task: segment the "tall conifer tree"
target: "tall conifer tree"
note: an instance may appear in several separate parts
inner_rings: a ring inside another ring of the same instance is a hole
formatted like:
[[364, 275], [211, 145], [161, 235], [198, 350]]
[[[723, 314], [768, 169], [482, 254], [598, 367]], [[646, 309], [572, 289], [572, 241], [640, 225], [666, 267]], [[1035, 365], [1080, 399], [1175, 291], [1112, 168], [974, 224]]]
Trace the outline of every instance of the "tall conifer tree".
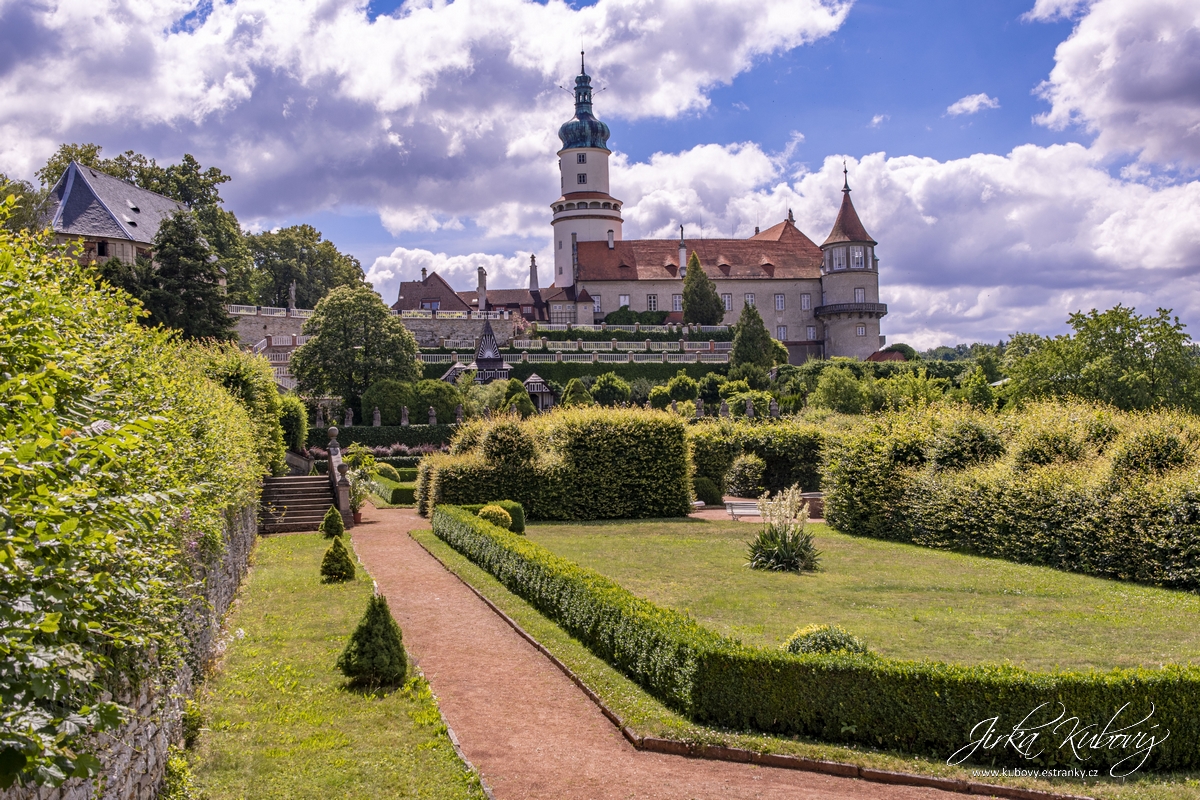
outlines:
[[700, 265], [698, 256], [694, 250], [687, 261], [687, 272], [684, 279], [682, 305], [684, 322], [703, 325], [719, 325], [723, 319], [725, 311], [723, 302], [718, 293], [714, 282], [709, 278]]

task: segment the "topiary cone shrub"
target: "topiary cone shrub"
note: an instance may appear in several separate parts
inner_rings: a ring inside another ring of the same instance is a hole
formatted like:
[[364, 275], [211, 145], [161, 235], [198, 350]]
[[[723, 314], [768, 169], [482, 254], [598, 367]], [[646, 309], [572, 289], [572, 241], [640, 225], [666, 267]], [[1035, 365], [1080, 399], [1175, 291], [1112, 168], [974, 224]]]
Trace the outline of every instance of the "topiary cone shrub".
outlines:
[[334, 537], [333, 543], [324, 556], [320, 570], [323, 583], [338, 583], [352, 580], [355, 576], [355, 567], [348, 550], [342, 542], [342, 537]]
[[344, 522], [340, 513], [335, 506], [331, 506], [326, 513], [318, 529], [326, 538], [341, 537], [345, 531]]
[[366, 611], [337, 662], [337, 666], [353, 685], [375, 687], [400, 685], [404, 680], [407, 672], [407, 658], [402, 642], [402, 634], [389, 609], [385, 598], [381, 595], [374, 595], [370, 600]]
[[489, 504], [480, 509], [477, 516], [505, 530], [510, 530], [512, 525], [512, 517], [505, 509], [497, 505], [491, 505]]

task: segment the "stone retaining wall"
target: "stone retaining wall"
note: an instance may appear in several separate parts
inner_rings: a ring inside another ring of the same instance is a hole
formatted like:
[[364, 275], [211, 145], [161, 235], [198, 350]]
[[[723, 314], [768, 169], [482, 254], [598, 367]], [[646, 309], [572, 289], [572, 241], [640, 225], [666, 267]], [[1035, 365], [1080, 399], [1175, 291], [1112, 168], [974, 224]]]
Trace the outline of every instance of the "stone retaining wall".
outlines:
[[[443, 339], [469, 339], [481, 336], [485, 320], [480, 319], [402, 318], [403, 325], [413, 334], [420, 347], [439, 347]], [[251, 348], [267, 336], [301, 335], [304, 318], [285, 316], [243, 315], [231, 314], [241, 345]], [[507, 345], [513, 338], [514, 327], [517, 323], [517, 315], [511, 315], [509, 319], [498, 319], [490, 320], [494, 333], [501, 346]]]
[[257, 534], [257, 506], [250, 506], [228, 515], [224, 551], [219, 561], [206, 572], [203, 599], [194, 604], [189, 625], [190, 655], [176, 672], [162, 680], [122, 694], [119, 701], [137, 712], [119, 731], [97, 736], [97, 754], [104, 766], [101, 786], [75, 779], [57, 788], [15, 788], [0, 791], [0, 800], [155, 800], [165, 774], [168, 746], [182, 739], [182, 715], [185, 702], [193, 693], [195, 668], [204, 668], [218, 657], [221, 625], [245, 574]]

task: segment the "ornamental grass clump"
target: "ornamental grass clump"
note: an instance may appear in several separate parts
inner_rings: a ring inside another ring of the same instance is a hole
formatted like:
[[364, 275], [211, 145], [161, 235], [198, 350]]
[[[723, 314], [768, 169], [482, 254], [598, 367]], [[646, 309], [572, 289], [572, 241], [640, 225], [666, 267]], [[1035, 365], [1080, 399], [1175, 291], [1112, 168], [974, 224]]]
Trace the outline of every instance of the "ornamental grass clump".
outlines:
[[796, 631], [783, 645], [782, 649], [792, 654], [839, 653], [868, 654], [868, 649], [862, 640], [845, 629], [836, 625], [810, 625]]
[[339, 583], [352, 580], [355, 576], [355, 567], [347, 549], [342, 542], [342, 537], [334, 537], [333, 543], [324, 556], [320, 570], [323, 583]]
[[512, 517], [505, 509], [497, 505], [491, 505], [489, 504], [480, 509], [477, 516], [484, 520], [505, 530], [509, 530], [512, 525]]
[[805, 527], [808, 517], [808, 505], [802, 499], [800, 487], [794, 486], [771, 498], [763, 497], [758, 504], [760, 513], [764, 521], [763, 528], [755, 538], [748, 543], [749, 559], [747, 566], [756, 569], [797, 572], [815, 571], [819, 568], [820, 552], [815, 548], [813, 536]]
[[336, 507], [331, 506], [327, 511], [318, 529], [326, 538], [340, 537], [344, 534], [345, 530], [344, 522], [340, 513]]
[[366, 611], [337, 662], [338, 669], [350, 680], [352, 685], [370, 687], [396, 686], [403, 682], [407, 673], [407, 658], [402, 642], [402, 634], [390, 612], [385, 597], [375, 594], [370, 600]]

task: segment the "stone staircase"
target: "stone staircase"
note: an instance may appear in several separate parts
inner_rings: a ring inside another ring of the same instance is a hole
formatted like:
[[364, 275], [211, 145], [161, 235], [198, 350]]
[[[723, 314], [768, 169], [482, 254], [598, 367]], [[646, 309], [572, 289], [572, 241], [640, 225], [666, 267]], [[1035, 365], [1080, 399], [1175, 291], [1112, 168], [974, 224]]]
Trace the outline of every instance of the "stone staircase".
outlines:
[[263, 534], [289, 532], [316, 531], [329, 508], [334, 504], [328, 476], [304, 476], [299, 477], [275, 477], [265, 479], [259, 511], [259, 530]]

